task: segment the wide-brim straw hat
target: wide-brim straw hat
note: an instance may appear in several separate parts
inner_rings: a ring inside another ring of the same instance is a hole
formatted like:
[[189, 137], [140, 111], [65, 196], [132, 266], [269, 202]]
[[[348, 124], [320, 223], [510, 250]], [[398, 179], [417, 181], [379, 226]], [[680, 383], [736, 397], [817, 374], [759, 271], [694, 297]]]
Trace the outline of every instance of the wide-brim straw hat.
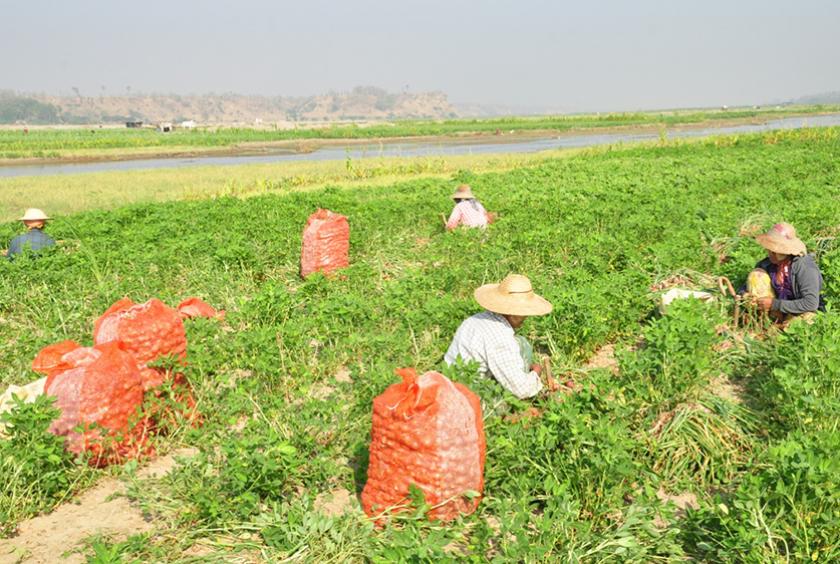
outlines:
[[25, 211], [23, 216], [18, 219], [21, 221], [38, 221], [42, 220], [45, 221], [51, 219], [41, 209], [35, 208], [30, 208]]
[[762, 247], [772, 252], [780, 254], [799, 256], [803, 256], [808, 252], [805, 245], [796, 235], [795, 227], [787, 223], [777, 223], [765, 234], [758, 235], [755, 239]]
[[469, 185], [464, 184], [457, 187], [457, 188], [452, 197], [454, 199], [474, 199], [475, 197], [473, 194]]
[[551, 303], [534, 292], [530, 281], [527, 277], [517, 274], [509, 274], [501, 283], [483, 285], [475, 290], [474, 297], [481, 306], [492, 312], [505, 315], [528, 316], [549, 314], [553, 309]]

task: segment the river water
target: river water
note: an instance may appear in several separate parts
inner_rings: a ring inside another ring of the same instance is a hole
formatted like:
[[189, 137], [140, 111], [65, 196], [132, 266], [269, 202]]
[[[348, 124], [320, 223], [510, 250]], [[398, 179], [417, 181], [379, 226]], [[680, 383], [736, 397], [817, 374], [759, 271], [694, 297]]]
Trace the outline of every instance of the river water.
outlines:
[[[382, 157], [428, 157], [473, 154], [500, 154], [529, 153], [562, 148], [577, 148], [658, 139], [660, 133], [585, 133], [498, 143], [480, 142], [472, 139], [429, 142], [398, 141], [377, 143], [326, 146], [309, 153], [300, 153], [286, 151], [255, 155], [239, 155], [161, 158], [98, 162], [0, 166], [0, 177], [36, 176], [118, 171], [179, 168], [200, 166], [235, 165], [297, 161], [314, 161], [375, 158]], [[667, 131], [667, 138], [692, 138], [724, 134], [747, 133], [815, 127], [840, 126], [840, 114], [775, 119], [764, 123]]]

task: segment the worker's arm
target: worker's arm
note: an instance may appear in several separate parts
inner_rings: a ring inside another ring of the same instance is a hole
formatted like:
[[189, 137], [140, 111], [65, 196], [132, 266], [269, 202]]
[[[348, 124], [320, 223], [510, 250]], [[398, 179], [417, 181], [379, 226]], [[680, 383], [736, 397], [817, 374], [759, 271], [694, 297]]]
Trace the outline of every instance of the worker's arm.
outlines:
[[6, 255], [10, 260], [14, 255], [22, 253], [22, 246], [18, 237], [15, 237], [10, 243], [9, 248], [6, 252]]
[[539, 374], [533, 370], [526, 372], [523, 367], [523, 360], [519, 350], [519, 346], [514, 337], [499, 343], [494, 343], [487, 351], [487, 362], [488, 370], [499, 383], [519, 399], [529, 398], [538, 394], [543, 388]]
[[821, 283], [821, 276], [818, 268], [810, 257], [800, 260], [810, 260], [810, 264], [805, 264], [801, 271], [797, 273], [796, 282], [800, 298], [793, 300], [787, 300], [773, 299], [770, 309], [786, 314], [799, 314], [818, 311], [820, 302], [819, 295]]
[[457, 204], [453, 209], [451, 213], [449, 218], [446, 223], [446, 229], [451, 230], [456, 228], [460, 223], [462, 219], [461, 209]]

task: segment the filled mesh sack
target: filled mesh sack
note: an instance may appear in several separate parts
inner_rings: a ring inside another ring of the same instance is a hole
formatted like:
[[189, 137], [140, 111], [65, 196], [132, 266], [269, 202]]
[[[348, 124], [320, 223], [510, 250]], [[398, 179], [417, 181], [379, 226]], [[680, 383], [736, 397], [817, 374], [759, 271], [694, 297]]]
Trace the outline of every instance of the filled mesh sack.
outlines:
[[[144, 396], [143, 381], [134, 356], [121, 348], [118, 341], [89, 347], [79, 347], [64, 352], [47, 370], [45, 393], [56, 398], [56, 405], [61, 415], [50, 425], [50, 432], [67, 438], [67, 450], [75, 453], [90, 452], [92, 465], [101, 465], [137, 456], [144, 450], [145, 434], [138, 415]], [[43, 368], [42, 360], [56, 353], [54, 349], [36, 359], [39, 368]]]
[[303, 278], [315, 272], [329, 273], [335, 270], [347, 267], [349, 263], [349, 245], [350, 231], [348, 219], [344, 216], [325, 209], [319, 209], [308, 218], [303, 234], [300, 274]]
[[403, 381], [386, 389], [384, 393], [374, 399], [368, 478], [361, 497], [364, 511], [370, 516], [379, 518], [406, 508], [411, 485], [420, 489], [431, 509], [428, 513], [430, 519], [451, 520], [462, 514], [472, 513], [478, 505], [483, 487], [483, 474], [486, 446], [479, 398], [463, 385], [454, 383], [438, 372], [428, 372], [418, 377], [413, 369], [397, 370]]
[[122, 348], [131, 353], [137, 360], [146, 390], [157, 387], [172, 375], [167, 371], [153, 368], [147, 365], [165, 357], [173, 357], [184, 360], [186, 356], [186, 336], [181, 314], [154, 297], [143, 304], [136, 304], [128, 298], [123, 298], [114, 304], [94, 323], [94, 341], [96, 345], [118, 341], [122, 343]]

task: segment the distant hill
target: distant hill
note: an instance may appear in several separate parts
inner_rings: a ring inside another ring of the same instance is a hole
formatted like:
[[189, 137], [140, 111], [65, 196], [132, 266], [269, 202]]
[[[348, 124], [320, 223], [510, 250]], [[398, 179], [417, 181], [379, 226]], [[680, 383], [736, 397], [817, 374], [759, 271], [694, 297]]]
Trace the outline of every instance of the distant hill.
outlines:
[[840, 105], [840, 91], [834, 91], [818, 94], [805, 96], [784, 102], [784, 104], [797, 105]]
[[438, 119], [458, 117], [458, 112], [443, 93], [390, 93], [377, 87], [357, 87], [349, 92], [333, 92], [323, 95], [304, 97], [273, 97], [232, 94], [212, 95], [193, 95], [59, 96], [23, 94], [8, 91], [0, 92], [0, 123], [69, 124], [120, 123], [126, 121], [142, 121], [153, 123], [193, 120], [201, 124], [251, 125], [257, 123], [359, 120]]
[[556, 115], [569, 113], [571, 111], [555, 107], [539, 106], [523, 106], [500, 104], [492, 104], [462, 103], [454, 102], [453, 105], [460, 116], [474, 118], [488, 118], [512, 116], [547, 115]]

